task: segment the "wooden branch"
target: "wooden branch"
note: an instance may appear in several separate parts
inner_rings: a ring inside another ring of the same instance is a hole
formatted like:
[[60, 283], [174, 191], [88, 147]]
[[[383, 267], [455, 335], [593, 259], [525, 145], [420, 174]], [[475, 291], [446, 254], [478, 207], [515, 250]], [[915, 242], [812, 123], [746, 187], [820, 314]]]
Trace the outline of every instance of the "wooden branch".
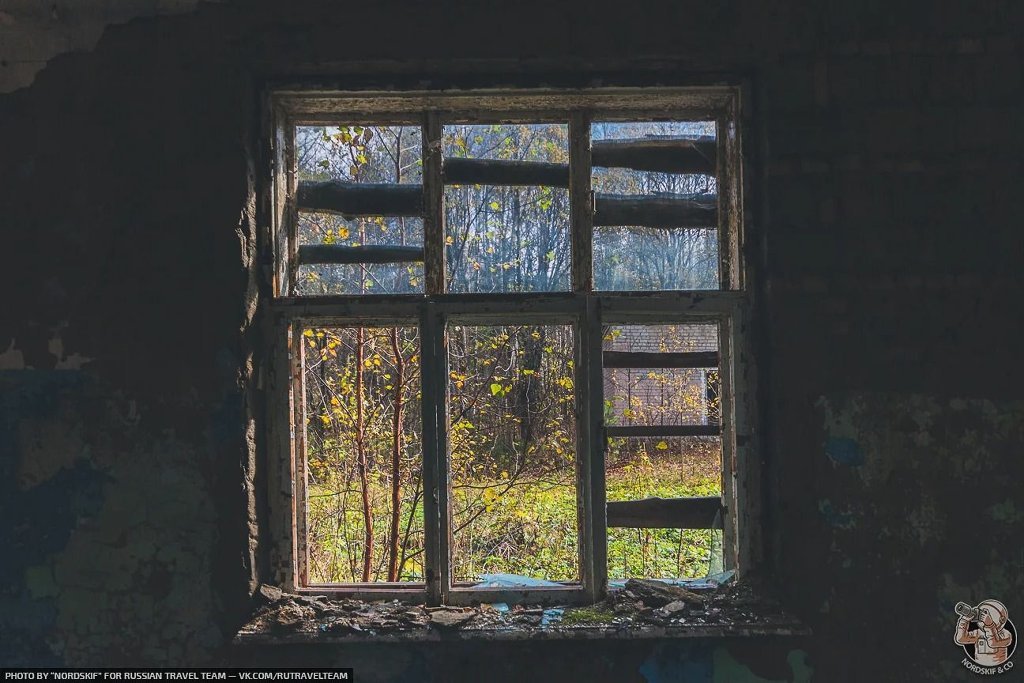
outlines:
[[443, 179], [445, 184], [452, 185], [548, 186], [569, 188], [569, 164], [562, 164], [542, 162], [481, 159], [448, 158], [443, 162]]
[[721, 432], [721, 425], [644, 425], [606, 426], [606, 437], [613, 438], [627, 438], [689, 437], [710, 436], [719, 436]]
[[608, 368], [717, 368], [719, 363], [719, 355], [717, 351], [707, 352], [685, 352], [667, 353], [645, 352], [627, 352], [605, 351], [603, 355], [603, 367]]
[[718, 528], [721, 523], [720, 518], [716, 526], [716, 518], [723, 510], [720, 497], [701, 497], [697, 498], [677, 498], [671, 499], [653, 498], [631, 501], [607, 502], [607, 527], [626, 528], [663, 528], [686, 529], [705, 529]]
[[351, 264], [374, 263], [418, 262], [423, 260], [423, 251], [422, 247], [396, 246], [350, 246], [332, 244], [328, 245], [303, 245], [298, 248], [298, 261], [299, 265], [322, 264]]
[[421, 185], [351, 183], [337, 181], [315, 182], [304, 181], [299, 184], [297, 195], [297, 207], [303, 211], [333, 213], [348, 216], [368, 215], [379, 216], [420, 216], [423, 212], [423, 192]]
[[718, 219], [717, 202], [715, 195], [677, 195], [673, 194], [645, 195], [616, 195], [598, 193], [596, 197], [596, 211], [593, 222], [594, 226], [633, 226], [657, 228], [716, 228]]
[[593, 165], [599, 167], [629, 168], [635, 170], [671, 173], [716, 175], [717, 142], [713, 136], [703, 136], [691, 139], [665, 138], [649, 138], [618, 140], [595, 140], [592, 144]]

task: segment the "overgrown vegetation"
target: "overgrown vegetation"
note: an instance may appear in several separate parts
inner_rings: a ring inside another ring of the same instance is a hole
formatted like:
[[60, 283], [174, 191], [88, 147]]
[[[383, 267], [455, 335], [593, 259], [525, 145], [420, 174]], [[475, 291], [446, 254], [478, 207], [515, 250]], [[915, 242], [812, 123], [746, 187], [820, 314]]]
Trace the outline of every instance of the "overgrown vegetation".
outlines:
[[[472, 583], [484, 574], [507, 573], [554, 581], [578, 581], [576, 402], [573, 329], [567, 324], [480, 327], [453, 323], [448, 328], [448, 436], [453, 579]], [[417, 327], [321, 327], [303, 330], [303, 443], [308, 485], [307, 533], [311, 582], [424, 581], [421, 352]], [[567, 191], [556, 187], [446, 186], [445, 207], [448, 278], [452, 292], [548, 291], [568, 288], [569, 254]], [[712, 231], [647, 230], [625, 226], [608, 229], [595, 243], [596, 280], [610, 289], [701, 288], [716, 283], [717, 244]], [[422, 178], [422, 139], [416, 126], [300, 127], [296, 141], [299, 178], [381, 184], [417, 184]], [[718, 495], [721, 451], [717, 439], [614, 439], [608, 449], [607, 499]], [[701, 369], [650, 369], [609, 370], [605, 376], [605, 419], [608, 424], [683, 424], [717, 419], [717, 395], [710, 391], [712, 374]], [[698, 576], [706, 573], [712, 548], [710, 531], [609, 529], [610, 576]], [[566, 127], [562, 124], [445, 126], [443, 147], [446, 157], [567, 163]], [[305, 295], [423, 292], [422, 263], [302, 266], [297, 291]], [[298, 227], [301, 244], [385, 245], [418, 246], [424, 241], [422, 219], [303, 213]], [[607, 349], [662, 351], [718, 350], [715, 326], [608, 327], [605, 331]], [[713, 192], [713, 177], [605, 169], [594, 174], [597, 189], [622, 194]], [[604, 124], [594, 132], [605, 137], [700, 133], [704, 124]]]

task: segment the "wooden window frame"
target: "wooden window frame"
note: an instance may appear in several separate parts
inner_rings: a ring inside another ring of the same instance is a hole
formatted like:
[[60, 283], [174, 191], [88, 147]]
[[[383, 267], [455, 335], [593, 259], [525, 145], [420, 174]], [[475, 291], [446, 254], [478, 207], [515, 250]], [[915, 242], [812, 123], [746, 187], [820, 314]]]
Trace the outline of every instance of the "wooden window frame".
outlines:
[[[270, 550], [273, 581], [291, 592], [457, 605], [485, 602], [593, 603], [607, 592], [607, 511], [605, 495], [606, 430], [603, 424], [602, 325], [705, 322], [718, 324], [721, 394], [722, 496], [715, 524], [722, 527], [725, 568], [748, 571], [761, 559], [756, 521], [760, 486], [753, 414], [754, 376], [750, 340], [749, 266], [744, 262], [743, 166], [740, 133], [740, 88], [735, 85], [691, 88], [625, 88], [435, 92], [273, 90], [267, 99], [265, 137], [272, 168], [266, 185], [270, 207], [268, 238], [273, 251], [271, 325], [268, 383]], [[579, 516], [580, 584], [562, 588], [468, 589], [450, 584], [447, 446], [447, 354], [444, 330], [451, 320], [476, 324], [536, 324], [571, 322], [575, 330], [577, 439], [577, 489]], [[302, 401], [302, 326], [415, 325], [420, 329], [423, 421], [423, 475], [424, 495], [425, 583], [310, 584], [307, 579], [305, 536], [305, 484]], [[297, 179], [293, 130], [300, 125], [330, 125], [346, 122], [420, 125], [423, 132], [423, 201], [425, 294], [393, 295], [292, 296], [297, 268]], [[444, 123], [565, 121], [569, 126], [571, 286], [570, 292], [477, 294], [446, 294], [441, 134]], [[695, 291], [593, 292], [593, 210], [590, 121], [660, 120], [716, 121], [719, 264], [719, 289]], [[706, 502], [688, 507], [689, 519], [706, 518]]]

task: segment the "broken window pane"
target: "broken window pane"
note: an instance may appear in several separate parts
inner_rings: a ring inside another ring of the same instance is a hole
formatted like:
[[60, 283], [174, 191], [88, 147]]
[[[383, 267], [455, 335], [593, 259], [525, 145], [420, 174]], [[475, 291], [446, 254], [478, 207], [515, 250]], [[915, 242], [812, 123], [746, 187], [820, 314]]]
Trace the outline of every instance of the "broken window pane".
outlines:
[[672, 498], [717, 496], [721, 494], [721, 476], [722, 458], [720, 437], [668, 437], [635, 438], [609, 437], [606, 459], [607, 501], [624, 501], [648, 498]]
[[566, 124], [495, 124], [491, 125], [448, 125], [443, 130], [443, 152], [445, 160], [445, 179], [444, 202], [449, 290], [453, 292], [510, 292], [567, 290], [569, 286], [570, 260], [568, 173], [568, 133]]
[[718, 288], [718, 241], [717, 230], [710, 229], [676, 230], [636, 227], [596, 227], [593, 240], [594, 282], [595, 289], [609, 291], [706, 290]]
[[365, 216], [347, 218], [340, 215], [324, 213], [303, 213], [300, 218], [298, 237], [300, 245], [336, 244], [346, 246], [379, 246], [392, 245], [423, 246], [423, 220], [419, 217], [399, 217]]
[[656, 122], [593, 122], [592, 127], [593, 190], [597, 193], [594, 235], [594, 282], [598, 290], [689, 290], [718, 288], [718, 260], [715, 122]]
[[[365, 206], [336, 206], [331, 210], [312, 210], [300, 204], [297, 229], [299, 266], [296, 276], [296, 295], [417, 293], [423, 291], [423, 219], [415, 215], [362, 215]], [[301, 126], [296, 128], [296, 161], [300, 191], [304, 184], [326, 182], [354, 193], [361, 187], [377, 192], [372, 211], [384, 211], [389, 205], [404, 206], [394, 209], [396, 213], [408, 212], [408, 193], [422, 184], [422, 141], [420, 126], [343, 125], [339, 126]], [[395, 263], [365, 263], [362, 259], [373, 260], [371, 254], [349, 254], [350, 261], [340, 263], [335, 260], [351, 249], [402, 248], [407, 252], [406, 260]]]
[[718, 352], [718, 329], [716, 324], [691, 324], [673, 325], [624, 325], [606, 326], [603, 332], [604, 344], [604, 384], [605, 418], [606, 426], [699, 425], [713, 425], [719, 423]]
[[401, 581], [424, 582], [424, 560], [420, 370], [420, 338], [416, 326], [398, 327], [338, 327], [305, 329], [302, 334], [303, 403], [308, 506], [306, 514], [309, 582], [317, 583]]
[[324, 181], [329, 180], [379, 184], [422, 184], [422, 143], [420, 126], [403, 125], [365, 125], [312, 126], [296, 126], [296, 162], [300, 180]]
[[612, 528], [608, 528], [608, 574], [610, 581], [632, 578], [687, 579], [703, 577], [722, 567], [721, 531], [710, 529]]
[[510, 574], [504, 582], [530, 579], [565, 582], [579, 580], [576, 474], [576, 438], [573, 329], [570, 325], [516, 326], [478, 326], [456, 325], [449, 327], [449, 460], [451, 483], [452, 537], [451, 561], [454, 582], [476, 585], [494, 580], [494, 574]]
[[385, 263], [383, 264], [321, 264], [300, 266], [296, 286], [296, 294], [302, 296], [315, 295], [346, 294], [396, 294], [419, 293], [423, 291], [424, 272], [423, 263]]
[[[720, 424], [718, 376], [718, 325], [710, 322], [667, 325], [611, 325], [603, 329], [606, 425], [609, 433], [606, 455], [606, 489], [608, 502], [717, 497], [721, 496], [721, 438], [717, 436], [682, 436], [658, 433], [658, 427]], [[721, 544], [712, 542], [721, 533], [708, 529], [624, 528], [608, 528], [608, 569], [610, 579], [639, 578], [689, 578], [705, 576], [711, 567], [721, 566]], [[615, 427], [650, 426], [654, 434], [641, 437], [616, 435]]]

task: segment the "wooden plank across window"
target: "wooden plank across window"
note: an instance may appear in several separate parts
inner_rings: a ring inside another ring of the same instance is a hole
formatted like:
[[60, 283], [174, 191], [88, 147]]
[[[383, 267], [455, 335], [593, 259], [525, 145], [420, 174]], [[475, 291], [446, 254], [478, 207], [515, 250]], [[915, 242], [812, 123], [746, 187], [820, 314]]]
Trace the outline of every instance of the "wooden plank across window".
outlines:
[[620, 140], [595, 140], [592, 144], [592, 153], [593, 165], [597, 167], [616, 167], [655, 172], [712, 175], [716, 173], [717, 142], [714, 136], [702, 136], [695, 139], [659, 138], [624, 139]]
[[605, 368], [717, 368], [720, 360], [718, 351], [706, 352], [678, 352], [672, 353], [604, 351], [603, 356], [603, 364]]
[[526, 161], [450, 158], [443, 161], [443, 184], [456, 185], [470, 185], [536, 186], [569, 187], [569, 164]]
[[691, 228], [716, 228], [718, 221], [717, 196], [709, 194], [684, 195], [680, 194], [634, 195], [600, 194], [596, 195], [595, 205], [594, 226], [637, 226], [668, 229]]
[[610, 438], [630, 438], [683, 437], [710, 436], [721, 436], [721, 425], [645, 425], [609, 426], [605, 428], [606, 436]]
[[[637, 226], [666, 229], [715, 228], [718, 220], [717, 197], [712, 194], [693, 194], [623, 195], [598, 193], [595, 198], [594, 226]], [[318, 182], [304, 181], [298, 184], [297, 207], [300, 211], [332, 213], [348, 216], [422, 216], [424, 211], [424, 193], [421, 185], [376, 184], [329, 181]], [[515, 185], [534, 184], [549, 185], [554, 183], [534, 183], [533, 180], [558, 180], [558, 186], [568, 186], [568, 166], [563, 180], [561, 170], [549, 168], [559, 165], [534, 162], [500, 162], [487, 160], [488, 167], [480, 160], [449, 160], [444, 183], [453, 184], [451, 161], [458, 161], [456, 175], [460, 183]], [[474, 176], [467, 171], [467, 167], [487, 170]]]
[[718, 527], [721, 523], [720, 513], [724, 512], [720, 497], [669, 498], [653, 498], [631, 501], [607, 502], [607, 526], [619, 528], [664, 528], [687, 529], [709, 529]]
[[352, 246], [333, 244], [323, 244], [319, 245], [300, 245], [298, 251], [298, 265], [323, 264], [352, 264], [375, 263], [422, 262], [424, 257], [423, 247], [400, 246], [396, 245], [368, 246]]
[[349, 216], [369, 215], [374, 216], [421, 216], [423, 212], [423, 191], [420, 185], [353, 183], [334, 181], [313, 182], [304, 181], [299, 183], [297, 195], [297, 206], [300, 211], [334, 213]]

